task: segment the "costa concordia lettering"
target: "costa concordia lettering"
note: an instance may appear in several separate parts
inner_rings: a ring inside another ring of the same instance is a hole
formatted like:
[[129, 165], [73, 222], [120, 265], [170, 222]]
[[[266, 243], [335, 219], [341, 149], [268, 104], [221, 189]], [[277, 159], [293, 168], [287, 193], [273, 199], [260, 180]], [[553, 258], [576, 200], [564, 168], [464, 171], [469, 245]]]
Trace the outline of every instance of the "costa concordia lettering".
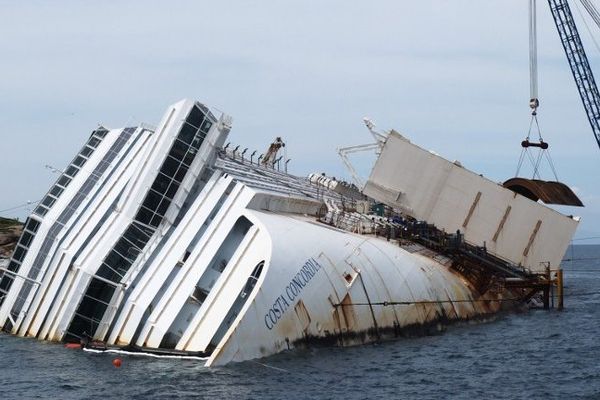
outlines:
[[557, 268], [577, 225], [576, 219], [555, 212], [532, 198], [497, 184], [414, 145], [394, 130], [377, 136], [378, 158], [365, 185], [348, 184], [319, 174], [301, 178], [287, 173], [287, 161], [279, 155], [283, 142], [278, 138], [261, 156], [226, 142], [233, 120], [196, 101], [183, 100], [169, 107], [156, 129], [145, 125], [118, 129], [96, 128], [32, 213], [8, 265], [0, 274], [0, 326], [4, 331], [41, 340], [76, 342], [88, 347], [198, 356], [209, 366], [267, 356], [284, 350], [320, 343], [348, 346], [429, 331], [452, 321], [487, 317], [504, 307], [520, 305], [525, 298], [524, 289], [512, 288], [505, 283], [532, 279], [542, 268], [541, 261]]
[[295, 276], [285, 288], [284, 293], [280, 294], [265, 316], [265, 325], [270, 331], [273, 327], [283, 315], [298, 296], [302, 290], [310, 281], [321, 267], [314, 259], [311, 259], [306, 261], [306, 262], [300, 271]]

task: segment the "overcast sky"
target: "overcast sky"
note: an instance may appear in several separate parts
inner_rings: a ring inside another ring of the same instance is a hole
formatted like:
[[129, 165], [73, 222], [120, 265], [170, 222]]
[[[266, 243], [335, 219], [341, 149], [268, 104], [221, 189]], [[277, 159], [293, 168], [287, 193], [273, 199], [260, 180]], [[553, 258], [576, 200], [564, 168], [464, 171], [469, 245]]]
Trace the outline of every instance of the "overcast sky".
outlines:
[[[168, 105], [184, 97], [197, 99], [234, 116], [231, 141], [263, 152], [276, 135], [284, 138], [292, 172], [299, 175], [320, 171], [339, 177], [348, 176], [335, 151], [337, 147], [366, 143], [371, 139], [361, 120], [368, 115], [382, 130], [394, 128], [418, 144], [500, 182], [514, 175], [529, 121], [527, 6], [526, 0], [348, 1], [260, 1], [66, 2], [0, 2], [0, 105], [1, 183], [0, 210], [41, 198], [56, 177], [44, 165], [63, 168], [98, 123], [114, 128], [142, 121], [156, 125]], [[540, 122], [545, 140], [549, 142], [560, 180], [575, 189], [587, 208], [563, 210], [584, 217], [576, 237], [600, 236], [600, 152], [585, 116], [546, 3], [539, 2]], [[600, 74], [600, 56], [579, 18], [579, 27], [596, 74]], [[356, 157], [356, 162], [365, 175], [370, 167], [368, 157]], [[26, 217], [27, 209], [3, 212], [4, 216]], [[548, 168], [542, 177], [552, 179]]]

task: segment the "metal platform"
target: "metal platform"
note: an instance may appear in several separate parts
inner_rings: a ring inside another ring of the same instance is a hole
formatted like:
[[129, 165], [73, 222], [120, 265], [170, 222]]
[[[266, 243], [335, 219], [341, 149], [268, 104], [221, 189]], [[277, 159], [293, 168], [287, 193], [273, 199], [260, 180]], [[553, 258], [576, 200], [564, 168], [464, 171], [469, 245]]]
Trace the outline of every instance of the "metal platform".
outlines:
[[584, 205], [574, 192], [569, 187], [563, 183], [555, 181], [546, 181], [516, 177], [508, 180], [503, 183], [504, 187], [524, 196], [534, 201], [540, 200], [546, 204], [566, 205], [573, 206], [583, 207]]

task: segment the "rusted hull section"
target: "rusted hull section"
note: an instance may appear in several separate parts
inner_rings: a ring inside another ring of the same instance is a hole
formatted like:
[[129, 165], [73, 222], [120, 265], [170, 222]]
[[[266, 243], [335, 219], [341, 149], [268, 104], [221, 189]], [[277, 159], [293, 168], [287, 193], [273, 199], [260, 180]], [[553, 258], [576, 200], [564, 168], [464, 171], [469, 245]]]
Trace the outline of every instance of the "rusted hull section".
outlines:
[[435, 318], [429, 321], [416, 323], [411, 325], [373, 328], [359, 332], [351, 331], [329, 334], [322, 336], [306, 336], [294, 342], [290, 348], [308, 348], [312, 346], [331, 346], [346, 347], [355, 346], [384, 341], [390, 341], [405, 338], [413, 338], [440, 334], [446, 331], [449, 326], [464, 323], [483, 323], [494, 319], [498, 316], [498, 311], [490, 311], [488, 313], [480, 314], [470, 317], [462, 317], [458, 318], [439, 315]]
[[563, 183], [554, 181], [547, 181], [516, 177], [503, 182], [503, 186], [534, 201], [540, 200], [547, 204], [567, 205], [572, 206], [583, 207], [584, 205], [575, 193], [568, 186]]
[[368, 343], [403, 336], [426, 334], [437, 331], [449, 323], [490, 317], [507, 304], [500, 294], [479, 294], [470, 283], [450, 268], [450, 260], [438, 254], [437, 260], [417, 253], [411, 253], [395, 244], [381, 239], [365, 237], [335, 230], [295, 218], [258, 212], [254, 214], [268, 232], [273, 243], [270, 265], [258, 291], [236, 326], [232, 328], [220, 346], [215, 349], [209, 361], [211, 365], [267, 356], [285, 350], [313, 343], [324, 343], [346, 346]]

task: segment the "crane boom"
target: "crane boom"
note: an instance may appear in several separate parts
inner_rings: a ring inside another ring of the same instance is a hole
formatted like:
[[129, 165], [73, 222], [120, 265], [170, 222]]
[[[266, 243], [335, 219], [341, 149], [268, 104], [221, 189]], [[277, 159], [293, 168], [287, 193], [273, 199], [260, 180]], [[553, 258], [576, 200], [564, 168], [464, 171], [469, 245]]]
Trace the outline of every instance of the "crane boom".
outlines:
[[567, 0], [548, 0], [549, 5], [567, 58], [590, 124], [599, 147], [600, 147], [600, 95], [574, 20]]
[[273, 167], [277, 160], [277, 156], [279, 151], [282, 147], [285, 147], [285, 143], [282, 141], [281, 137], [276, 137], [275, 141], [271, 143], [261, 163], [266, 166]]

